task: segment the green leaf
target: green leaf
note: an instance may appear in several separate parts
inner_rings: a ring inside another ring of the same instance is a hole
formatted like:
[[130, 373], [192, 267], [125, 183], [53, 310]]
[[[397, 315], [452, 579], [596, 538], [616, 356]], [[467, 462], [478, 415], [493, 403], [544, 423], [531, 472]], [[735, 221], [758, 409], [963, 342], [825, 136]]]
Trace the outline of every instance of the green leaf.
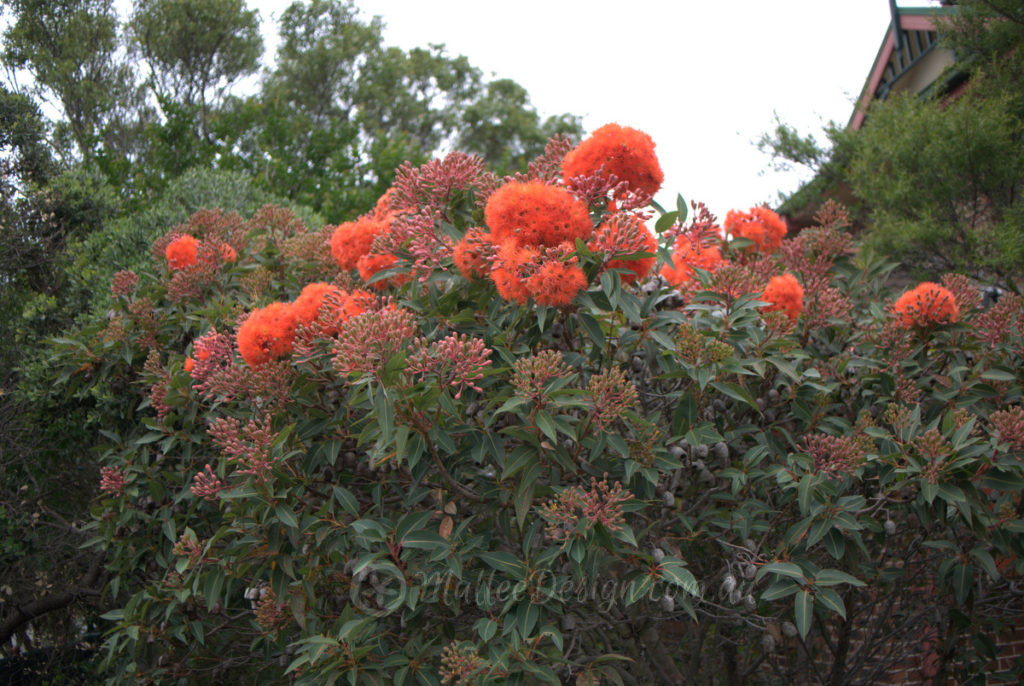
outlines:
[[780, 575], [792, 578], [803, 583], [805, 579], [804, 571], [796, 564], [789, 562], [771, 562], [762, 566], [758, 571], [756, 577], [758, 579], [771, 572]]
[[688, 212], [689, 210], [686, 202], [681, 194], [677, 194], [676, 202], [678, 218], [678, 222], [681, 224], [685, 222], [688, 216]]
[[971, 556], [975, 558], [982, 567], [988, 574], [991, 579], [996, 580], [1000, 575], [998, 569], [992, 556], [983, 546], [979, 545], [970, 551]]
[[551, 416], [546, 411], [542, 410], [537, 413], [535, 419], [537, 427], [553, 442], [557, 442], [557, 429]]
[[982, 379], [1004, 382], [1015, 382], [1017, 379], [1016, 375], [1008, 371], [997, 369], [989, 369], [982, 373]]
[[531, 637], [533, 629], [536, 625], [539, 618], [539, 608], [527, 598], [519, 603], [516, 613], [516, 624], [522, 638]]
[[796, 594], [794, 602], [794, 610], [796, 626], [802, 638], [806, 638], [808, 632], [810, 628], [812, 617], [814, 600], [808, 590], [803, 590]]
[[832, 569], [826, 569], [818, 572], [813, 579], [816, 586], [831, 586], [845, 583], [858, 587], [862, 587], [866, 585], [864, 582], [849, 574], [840, 570]]
[[358, 502], [352, 493], [340, 486], [334, 486], [332, 490], [336, 501], [341, 505], [344, 510], [354, 517], [359, 517], [359, 509]]
[[982, 487], [995, 489], [1005, 491], [1015, 491], [1024, 489], [1024, 478], [1018, 472], [1010, 472], [997, 468], [988, 471], [982, 478], [981, 483]]
[[299, 521], [294, 513], [286, 504], [282, 502], [275, 507], [275, 513], [279, 521], [287, 527], [294, 529], [298, 529], [299, 525]]
[[818, 590], [815, 596], [815, 600], [825, 607], [846, 619], [845, 605], [842, 599], [834, 589], [828, 588], [823, 588]]
[[434, 514], [430, 511], [405, 514], [400, 520], [396, 527], [396, 538], [398, 542], [403, 544], [407, 536], [424, 528], [427, 523]]
[[594, 343], [595, 348], [603, 349], [605, 345], [605, 338], [601, 327], [597, 320], [591, 315], [582, 312], [577, 315], [580, 322]]
[[478, 553], [477, 557], [492, 568], [498, 571], [509, 575], [519, 580], [525, 580], [527, 571], [526, 564], [514, 556], [510, 553], [502, 551]]
[[675, 222], [679, 215], [678, 211], [671, 212], [666, 212], [659, 217], [655, 224], [655, 232], [660, 235], [670, 228]]
[[653, 585], [653, 578], [648, 574], [642, 574], [633, 580], [627, 590], [625, 598], [626, 605], [632, 605], [649, 592]]
[[393, 412], [393, 408], [386, 391], [383, 386], [378, 386], [374, 395], [374, 412], [381, 430], [384, 442], [387, 443], [391, 440], [394, 427]]
[[485, 642], [491, 640], [497, 631], [498, 625], [493, 619], [484, 618], [477, 622], [477, 630], [481, 638]]
[[756, 401], [747, 389], [738, 384], [729, 382], [711, 382], [710, 385], [724, 394], [753, 408], [759, 415], [761, 413]]
[[965, 564], [958, 564], [954, 567], [953, 574], [953, 586], [958, 604], [963, 605], [966, 601], [970, 592], [973, 579], [973, 566]]
[[672, 558], [665, 558], [662, 562], [660, 567], [661, 577], [666, 581], [681, 587], [688, 593], [696, 597], [700, 595], [698, 582], [693, 574], [687, 569], [683, 565], [681, 561], [670, 561]]
[[800, 591], [802, 587], [794, 581], [785, 579], [780, 579], [769, 586], [761, 595], [761, 599], [767, 602], [789, 596]]
[[539, 475], [542, 471], [542, 466], [539, 462], [534, 462], [523, 475], [517, 488], [514, 500], [514, 505], [517, 519], [520, 529], [524, 526], [526, 517], [532, 507], [533, 497]]

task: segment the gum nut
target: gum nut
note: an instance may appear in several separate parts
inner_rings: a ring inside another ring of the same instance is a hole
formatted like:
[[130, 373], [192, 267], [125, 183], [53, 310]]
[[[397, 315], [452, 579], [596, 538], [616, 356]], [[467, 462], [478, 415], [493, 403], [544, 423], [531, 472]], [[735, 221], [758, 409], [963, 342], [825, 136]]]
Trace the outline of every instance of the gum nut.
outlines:
[[703, 471], [707, 468], [703, 460], [697, 459], [692, 462], [693, 469], [700, 471]]
[[713, 421], [715, 418], [715, 411], [713, 407], [708, 407], [703, 410], [703, 419], [707, 421]]
[[791, 622], [787, 621], [782, 624], [782, 631], [786, 636], [791, 638], [797, 636], [798, 632], [797, 627]]
[[666, 612], [673, 612], [675, 604], [673, 596], [667, 593], [660, 599], [659, 603], [662, 609]]
[[766, 632], [762, 636], [761, 642], [763, 650], [767, 653], [773, 652], [775, 648], [775, 639], [771, 634]]
[[672, 456], [678, 459], [686, 454], [686, 450], [679, 444], [675, 444], [670, 447], [669, 451]]
[[759, 411], [763, 412], [767, 408], [768, 402], [764, 397], [758, 397], [756, 401], [757, 406]]
[[771, 389], [768, 393], [768, 399], [771, 403], [775, 403], [779, 401], [780, 396], [779, 391], [775, 389]]
[[674, 493], [666, 491], [663, 495], [662, 498], [664, 506], [670, 508], [674, 506], [675, 500]]
[[645, 365], [643, 359], [639, 357], [633, 357], [631, 363], [631, 367], [634, 372], [639, 372], [643, 370]]
[[886, 535], [894, 535], [896, 532], [896, 525], [891, 519], [887, 519], [884, 523], [884, 530]]
[[737, 589], [729, 593], [728, 599], [730, 604], [735, 605], [739, 604], [742, 599], [742, 593]]
[[726, 403], [720, 398], [715, 398], [712, 403], [712, 405], [716, 410], [720, 412], [726, 410]]
[[566, 614], [561, 619], [561, 628], [565, 631], [569, 631], [573, 630], [576, 626], [576, 621], [573, 615]]
[[774, 422], [777, 418], [777, 414], [775, 410], [771, 408], [765, 410], [764, 415], [765, 419], [770, 422]]
[[654, 548], [652, 552], [652, 556], [657, 563], [661, 563], [665, 556], [665, 554], [663, 550], [659, 548]]
[[750, 612], [754, 611], [756, 607], [756, 602], [752, 595], [748, 594], [743, 597], [743, 605], [744, 609]]
[[753, 579], [756, 575], [757, 568], [752, 564], [747, 564], [743, 566], [743, 575], [745, 579], [749, 580]]
[[724, 442], [717, 442], [714, 447], [715, 456], [719, 459], [723, 460], [728, 458], [729, 454], [729, 449], [728, 445]]
[[702, 459], [708, 458], [709, 451], [709, 447], [703, 444], [696, 447], [696, 452], [697, 456]]
[[753, 539], [749, 538], [745, 539], [743, 544], [745, 548], [751, 552], [756, 552], [757, 548], [757, 545]]
[[727, 574], [722, 583], [722, 588], [723, 592], [727, 594], [731, 594], [737, 587], [737, 579], [731, 574]]
[[464, 414], [468, 417], [475, 415], [479, 409], [479, 404], [474, 401], [467, 407]]
[[699, 480], [703, 482], [712, 483], [715, 481], [715, 477], [709, 470], [705, 469], [700, 472], [699, 476]]

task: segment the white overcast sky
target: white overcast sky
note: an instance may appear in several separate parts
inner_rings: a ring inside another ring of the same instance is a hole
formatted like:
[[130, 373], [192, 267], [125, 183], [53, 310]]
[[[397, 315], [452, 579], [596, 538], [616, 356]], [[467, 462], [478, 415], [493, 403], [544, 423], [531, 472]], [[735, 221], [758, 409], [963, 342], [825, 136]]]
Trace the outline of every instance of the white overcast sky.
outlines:
[[[731, 208], [745, 209], [762, 202], [776, 205], [779, 191], [792, 192], [807, 172], [774, 173], [769, 158], [756, 150], [755, 141], [774, 126], [774, 114], [802, 132], [821, 136], [822, 126], [832, 119], [845, 125], [890, 22], [889, 0], [519, 0], [504, 4], [491, 0], [355, 0], [366, 18], [379, 14], [385, 23], [385, 43], [406, 49], [442, 42], [450, 55], [464, 55], [488, 77], [513, 79], [525, 87], [542, 117], [565, 112], [581, 115], [587, 132], [612, 121], [650, 133], [666, 177], [662, 192], [655, 197], [663, 204], [674, 204], [675, 193], [704, 202], [721, 218]], [[248, 6], [260, 10], [266, 50], [264, 64], [273, 62], [278, 20], [290, 0], [248, 0]], [[927, 0], [897, 0], [901, 7], [937, 5]], [[114, 0], [124, 15], [132, 0]]]

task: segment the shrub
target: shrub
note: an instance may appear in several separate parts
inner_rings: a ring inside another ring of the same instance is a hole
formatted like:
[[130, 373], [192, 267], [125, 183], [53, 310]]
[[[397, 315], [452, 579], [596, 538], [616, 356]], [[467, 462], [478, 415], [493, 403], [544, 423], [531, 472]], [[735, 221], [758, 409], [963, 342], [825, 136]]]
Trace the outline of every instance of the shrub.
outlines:
[[[1024, 303], [1013, 296], [984, 311], [965, 277], [946, 277], [960, 317], [927, 327], [903, 327], [882, 282], [891, 266], [867, 257], [851, 262], [843, 211], [829, 205], [816, 227], [778, 244], [726, 238], [700, 206], [688, 225], [684, 203], [656, 221], [658, 265], [701, 252], [674, 250], [683, 241], [718, 251], [721, 261], [695, 263], [678, 291], [622, 263], [654, 257], [638, 233], [616, 232], [622, 240], [549, 244], [520, 233], [515, 244], [494, 245], [484, 210], [511, 183], [561, 183], [557, 169], [566, 149], [555, 141], [526, 178], [499, 180], [465, 155], [400, 170], [384, 226], [365, 250], [395, 259], [364, 282], [345, 251], [342, 267], [331, 256], [327, 232], [313, 234], [288, 212], [266, 208], [246, 222], [193, 221], [156, 241], [134, 292], [121, 281], [115, 314], [104, 327], [86, 330], [55, 364], [83, 389], [117, 384], [137, 409], [104, 435], [108, 443], [92, 529], [110, 574], [106, 665], [113, 680], [396, 683], [598, 682], [679, 683], [688, 677], [797, 682], [876, 681], [905, 657], [926, 656], [938, 674], [985, 672], [998, 629], [1019, 623], [1020, 598], [1013, 593], [1024, 548], [1020, 353], [1024, 342]], [[630, 192], [591, 177], [567, 188], [588, 207], [592, 226], [636, 226]], [[202, 244], [230, 243], [238, 260], [202, 262], [172, 272], [164, 250], [183, 230]], [[758, 294], [785, 273], [786, 312], [775, 311]], [[467, 277], [452, 262], [463, 239], [476, 245]], [[365, 289], [383, 280], [391, 284], [377, 296]]]

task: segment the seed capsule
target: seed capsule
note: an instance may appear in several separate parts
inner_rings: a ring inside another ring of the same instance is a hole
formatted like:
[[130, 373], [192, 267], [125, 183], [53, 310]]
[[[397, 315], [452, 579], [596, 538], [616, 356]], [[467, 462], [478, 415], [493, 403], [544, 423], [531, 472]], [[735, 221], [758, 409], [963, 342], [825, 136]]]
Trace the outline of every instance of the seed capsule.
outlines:
[[672, 492], [666, 491], [662, 496], [663, 503], [665, 507], [670, 508], [674, 506], [675, 498]]
[[731, 594], [737, 587], [737, 581], [733, 575], [729, 574], [724, 579], [722, 583], [722, 589], [725, 594]]
[[891, 536], [896, 533], [896, 525], [891, 519], [887, 519], [883, 524], [885, 534]]
[[791, 622], [787, 621], [782, 624], [782, 630], [784, 634], [788, 637], [792, 638], [797, 636], [798, 632], [797, 627]]

